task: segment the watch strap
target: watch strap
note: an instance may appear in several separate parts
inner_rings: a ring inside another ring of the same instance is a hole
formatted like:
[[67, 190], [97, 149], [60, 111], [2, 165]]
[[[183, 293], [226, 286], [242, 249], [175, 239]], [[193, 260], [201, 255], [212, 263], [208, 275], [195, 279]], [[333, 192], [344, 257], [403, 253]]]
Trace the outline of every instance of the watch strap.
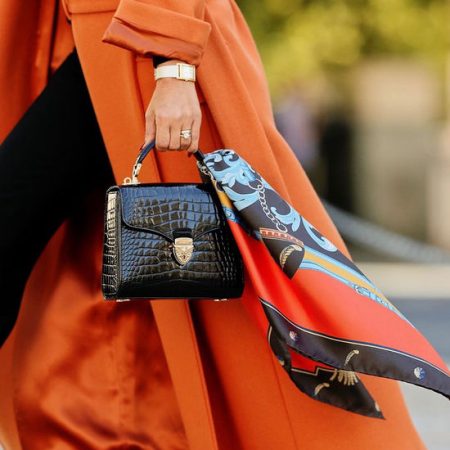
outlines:
[[196, 77], [195, 66], [193, 65], [181, 63], [176, 64], [172, 65], [159, 66], [155, 68], [154, 72], [155, 80], [162, 78], [174, 78], [183, 80], [188, 81], [195, 81]]

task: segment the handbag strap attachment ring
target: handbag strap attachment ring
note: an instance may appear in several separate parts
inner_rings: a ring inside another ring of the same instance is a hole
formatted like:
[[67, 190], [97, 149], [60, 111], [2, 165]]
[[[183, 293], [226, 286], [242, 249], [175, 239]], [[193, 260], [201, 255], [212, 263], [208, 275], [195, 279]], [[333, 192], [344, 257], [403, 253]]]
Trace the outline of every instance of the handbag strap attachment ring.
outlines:
[[[143, 161], [150, 151], [154, 148], [155, 144], [155, 140], [151, 140], [146, 146], [141, 147], [136, 160], [133, 166], [132, 173], [131, 177], [125, 177], [123, 181], [123, 185], [132, 184], [139, 184], [138, 176], [142, 167]], [[199, 162], [203, 162], [204, 155], [199, 149], [193, 154]]]

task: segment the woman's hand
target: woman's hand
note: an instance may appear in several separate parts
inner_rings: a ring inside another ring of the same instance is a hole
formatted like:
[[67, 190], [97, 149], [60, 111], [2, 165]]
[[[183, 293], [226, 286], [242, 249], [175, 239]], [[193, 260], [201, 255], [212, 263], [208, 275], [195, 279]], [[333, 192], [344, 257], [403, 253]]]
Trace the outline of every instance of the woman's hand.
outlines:
[[[164, 151], [169, 150], [187, 150], [194, 153], [198, 148], [200, 126], [201, 122], [201, 110], [194, 82], [181, 80], [174, 78], [162, 78], [157, 80], [155, 89], [145, 115], [146, 123], [145, 144], [156, 138], [155, 148], [158, 150]], [[183, 138], [180, 134], [182, 130], [191, 130], [192, 135], [191, 138]], [[171, 60], [160, 65], [174, 64], [181, 61], [177, 61]]]

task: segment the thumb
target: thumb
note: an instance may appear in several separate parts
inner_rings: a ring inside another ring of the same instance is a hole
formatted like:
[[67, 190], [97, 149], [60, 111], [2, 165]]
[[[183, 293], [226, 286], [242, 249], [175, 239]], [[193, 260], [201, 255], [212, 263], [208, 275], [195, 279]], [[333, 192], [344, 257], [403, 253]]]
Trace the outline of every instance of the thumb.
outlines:
[[145, 132], [144, 146], [148, 144], [150, 142], [155, 139], [156, 134], [156, 130], [155, 117], [152, 111], [150, 113], [146, 115]]

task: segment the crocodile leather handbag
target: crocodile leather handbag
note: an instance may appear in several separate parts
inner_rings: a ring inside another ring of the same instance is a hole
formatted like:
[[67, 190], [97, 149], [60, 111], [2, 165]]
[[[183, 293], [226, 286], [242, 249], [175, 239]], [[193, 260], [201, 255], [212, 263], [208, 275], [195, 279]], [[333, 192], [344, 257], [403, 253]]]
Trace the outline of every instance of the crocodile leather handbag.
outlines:
[[[104, 223], [102, 284], [103, 297], [107, 300], [123, 301], [136, 299], [198, 299], [202, 298], [218, 300], [240, 297], [243, 290], [243, 263], [213, 185], [209, 182], [196, 184], [177, 183], [161, 184], [140, 184], [137, 177], [143, 161], [153, 146], [153, 142], [141, 149], [133, 169], [132, 177], [124, 179], [124, 184], [110, 187], [106, 192], [106, 199]], [[195, 153], [203, 172], [207, 169], [201, 163], [203, 154], [199, 151]]]

